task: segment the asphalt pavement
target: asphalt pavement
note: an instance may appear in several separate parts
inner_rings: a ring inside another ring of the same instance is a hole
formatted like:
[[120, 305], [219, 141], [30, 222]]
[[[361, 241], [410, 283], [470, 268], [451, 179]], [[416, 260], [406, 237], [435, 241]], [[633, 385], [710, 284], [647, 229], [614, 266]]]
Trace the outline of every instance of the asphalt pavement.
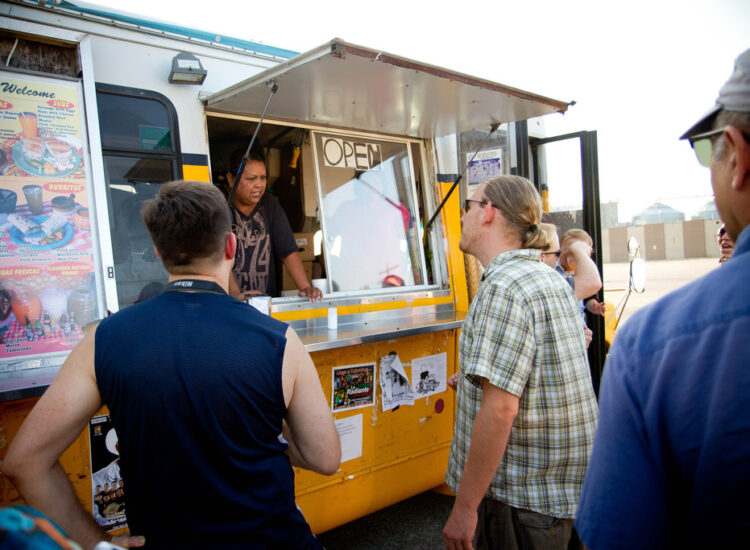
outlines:
[[438, 550], [443, 548], [442, 529], [449, 516], [455, 497], [428, 491], [379, 511], [319, 535], [318, 538], [327, 550]]
[[[718, 258], [694, 258], [681, 260], [659, 260], [646, 262], [646, 281], [645, 290], [642, 294], [632, 293], [629, 297], [620, 321], [620, 326], [637, 311], [664, 296], [670, 292], [695, 280], [715, 269], [719, 268]], [[603, 266], [603, 284], [605, 291], [605, 300], [617, 306], [624, 297], [628, 282], [629, 268], [629, 263], [610, 263]]]

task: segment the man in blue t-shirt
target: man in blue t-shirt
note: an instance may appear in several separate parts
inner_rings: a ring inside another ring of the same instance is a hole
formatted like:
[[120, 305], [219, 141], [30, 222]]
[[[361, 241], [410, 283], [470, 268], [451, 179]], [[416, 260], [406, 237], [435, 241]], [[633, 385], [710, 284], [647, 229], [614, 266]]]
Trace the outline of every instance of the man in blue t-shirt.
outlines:
[[[117, 312], [89, 330], [67, 358], [54, 381], [30, 413], [11, 444], [1, 467], [26, 501], [63, 527], [75, 541], [88, 549], [105, 539], [122, 546], [167, 549], [321, 548], [295, 504], [293, 465], [329, 475], [338, 469], [341, 446], [315, 366], [293, 329], [226, 295], [237, 246], [225, 200], [218, 188], [201, 182], [174, 182], [163, 185], [156, 197], [145, 204], [142, 216], [170, 278], [163, 293]], [[104, 403], [108, 406], [117, 433], [128, 523], [136, 536], [108, 536], [84, 510], [58, 460]]]
[[722, 267], [638, 312], [622, 327], [607, 358], [600, 393], [600, 420], [575, 525], [584, 543], [590, 549], [745, 548], [750, 527], [750, 382], [750, 287], [747, 283], [750, 270], [750, 58], [749, 49], [738, 57], [732, 76], [721, 89], [715, 106], [681, 137], [689, 140], [701, 164], [710, 168], [716, 206], [729, 234], [738, 236], [733, 257]]

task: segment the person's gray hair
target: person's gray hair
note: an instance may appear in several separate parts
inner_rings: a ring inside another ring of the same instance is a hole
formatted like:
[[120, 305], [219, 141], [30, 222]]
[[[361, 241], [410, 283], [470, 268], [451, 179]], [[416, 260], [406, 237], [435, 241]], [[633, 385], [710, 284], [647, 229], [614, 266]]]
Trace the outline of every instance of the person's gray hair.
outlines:
[[[750, 137], [750, 113], [725, 110], [721, 110], [717, 115], [713, 124], [713, 129], [723, 128], [729, 125], [733, 126], [740, 130], [746, 137]], [[726, 152], [726, 142], [723, 133], [717, 137], [712, 149], [713, 158], [716, 160], [722, 159]]]
[[541, 196], [530, 181], [523, 177], [510, 175], [504, 175], [485, 180], [484, 195], [502, 214], [521, 241], [523, 248], [531, 248], [543, 250], [549, 247], [551, 242], [546, 233], [539, 227], [542, 215], [542, 203]]

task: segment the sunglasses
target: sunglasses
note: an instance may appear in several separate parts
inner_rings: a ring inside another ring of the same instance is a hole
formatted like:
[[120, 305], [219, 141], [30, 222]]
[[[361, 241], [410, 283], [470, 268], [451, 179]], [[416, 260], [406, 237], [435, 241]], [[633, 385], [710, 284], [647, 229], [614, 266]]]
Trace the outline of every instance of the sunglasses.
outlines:
[[[712, 149], [713, 143], [712, 138], [722, 134], [726, 129], [726, 127], [714, 130], [693, 136], [689, 140], [699, 162], [702, 166], [709, 167], [712, 156]], [[750, 143], [750, 137], [743, 133], [743, 136], [746, 142]]]
[[561, 255], [561, 250], [555, 250], [557, 251], [546, 252], [542, 252], [541, 254], [542, 256], [547, 255], [554, 255], [558, 257]]
[[722, 128], [699, 134], [689, 138], [689, 141], [693, 149], [700, 164], [705, 167], [709, 167], [712, 155], [712, 138], [721, 134], [724, 132], [724, 128]]
[[482, 206], [483, 207], [489, 203], [485, 200], [481, 201], [470, 199], [465, 199], [464, 204], [464, 211], [467, 212], [469, 211], [471, 206], [470, 203], [476, 203]]

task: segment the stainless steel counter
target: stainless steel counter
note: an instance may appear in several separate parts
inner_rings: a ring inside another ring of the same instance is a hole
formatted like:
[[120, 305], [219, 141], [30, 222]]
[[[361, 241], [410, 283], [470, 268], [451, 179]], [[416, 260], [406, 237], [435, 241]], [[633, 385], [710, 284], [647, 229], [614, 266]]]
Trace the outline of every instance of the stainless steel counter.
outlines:
[[[300, 337], [308, 352], [327, 350], [409, 336], [458, 328], [462, 326], [466, 312], [455, 312], [450, 304], [439, 306], [426, 306], [343, 316], [338, 316], [338, 328], [334, 330], [327, 330], [327, 318], [309, 319], [290, 323]], [[31, 368], [18, 366], [9, 368], [0, 374], [0, 403], [24, 398], [40, 396], [53, 380], [65, 357], [57, 357], [51, 360], [36, 361]]]
[[444, 306], [428, 306], [343, 316], [338, 316], [338, 326], [336, 330], [327, 330], [327, 318], [309, 319], [290, 323], [300, 337], [308, 352], [327, 350], [409, 336], [458, 328], [462, 326], [466, 313], [454, 311], [451, 305]]
[[25, 398], [41, 396], [54, 379], [61, 365], [61, 364], [54, 366], [47, 366], [0, 373], [0, 402], [6, 402]]

